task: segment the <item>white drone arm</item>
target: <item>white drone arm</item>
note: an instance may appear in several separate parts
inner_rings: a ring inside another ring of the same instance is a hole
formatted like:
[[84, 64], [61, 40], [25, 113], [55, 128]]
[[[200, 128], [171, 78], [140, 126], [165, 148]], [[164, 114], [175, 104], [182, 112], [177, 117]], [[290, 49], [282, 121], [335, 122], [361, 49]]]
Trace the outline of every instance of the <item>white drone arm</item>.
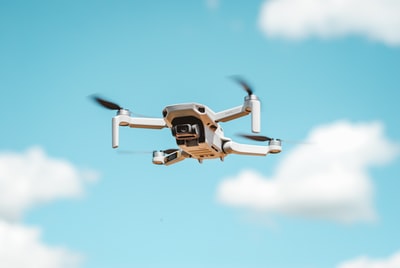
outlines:
[[157, 129], [161, 129], [167, 126], [163, 118], [141, 118], [131, 117], [128, 115], [124, 114], [120, 114], [112, 118], [112, 147], [116, 149], [119, 145], [119, 126], [128, 126], [132, 128], [136, 128]]
[[236, 107], [219, 112], [215, 114], [215, 121], [218, 122], [225, 122], [238, 118], [248, 115], [250, 113], [250, 109], [246, 106], [245, 105], [241, 105]]
[[243, 144], [238, 143], [231, 141], [224, 143], [223, 148], [224, 152], [228, 153], [246, 155], [260, 156], [264, 156], [268, 154], [269, 153], [277, 153], [281, 152], [281, 145], [280, 141], [276, 140], [272, 141], [268, 146], [262, 146]]
[[261, 118], [260, 114], [261, 110], [261, 105], [258, 97], [254, 95], [250, 95], [245, 98], [245, 102], [243, 105], [226, 110], [219, 112], [215, 114], [215, 122], [226, 122], [238, 118], [245, 116], [251, 113], [252, 117], [252, 132], [259, 133], [261, 128], [260, 124]]
[[261, 125], [261, 105], [259, 100], [255, 95], [251, 95], [248, 101], [251, 110], [252, 120], [252, 132], [257, 133], [261, 132], [260, 131]]

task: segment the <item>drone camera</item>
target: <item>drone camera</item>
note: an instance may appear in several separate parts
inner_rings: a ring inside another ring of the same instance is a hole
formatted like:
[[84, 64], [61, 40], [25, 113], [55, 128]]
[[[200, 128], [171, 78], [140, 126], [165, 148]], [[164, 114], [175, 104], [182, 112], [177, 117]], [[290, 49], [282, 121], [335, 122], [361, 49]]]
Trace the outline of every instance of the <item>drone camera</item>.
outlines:
[[172, 128], [172, 132], [176, 139], [180, 140], [195, 139], [199, 137], [199, 126], [196, 124], [190, 125], [192, 124], [178, 124], [180, 125], [176, 125]]

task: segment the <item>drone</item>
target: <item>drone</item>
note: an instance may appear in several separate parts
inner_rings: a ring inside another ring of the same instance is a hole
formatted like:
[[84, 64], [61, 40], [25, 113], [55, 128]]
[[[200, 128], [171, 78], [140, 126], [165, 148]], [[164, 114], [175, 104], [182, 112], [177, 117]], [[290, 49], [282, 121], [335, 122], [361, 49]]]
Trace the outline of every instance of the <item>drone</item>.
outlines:
[[124, 127], [148, 129], [158, 129], [169, 128], [179, 148], [153, 151], [152, 156], [152, 163], [158, 165], [164, 165], [168, 166], [189, 158], [196, 159], [200, 164], [206, 159], [220, 159], [222, 162], [227, 155], [232, 154], [255, 156], [265, 156], [268, 154], [276, 154], [282, 152], [281, 139], [270, 138], [266, 136], [241, 134], [240, 136], [255, 141], [268, 142], [268, 145], [255, 145], [238, 143], [225, 136], [220, 123], [229, 121], [246, 116], [251, 114], [251, 129], [253, 133], [259, 133], [261, 128], [261, 108], [261, 104], [259, 98], [253, 94], [253, 90], [242, 78], [233, 77], [242, 87], [247, 93], [243, 104], [239, 106], [218, 112], [215, 112], [208, 107], [204, 105], [196, 103], [187, 103], [170, 105], [165, 107], [162, 112], [162, 118], [142, 117], [133, 117], [131, 112], [115, 103], [104, 99], [96, 95], [92, 96], [93, 100], [103, 107], [112, 110], [116, 110], [117, 114], [112, 119], [112, 148], [119, 148], [119, 127]]

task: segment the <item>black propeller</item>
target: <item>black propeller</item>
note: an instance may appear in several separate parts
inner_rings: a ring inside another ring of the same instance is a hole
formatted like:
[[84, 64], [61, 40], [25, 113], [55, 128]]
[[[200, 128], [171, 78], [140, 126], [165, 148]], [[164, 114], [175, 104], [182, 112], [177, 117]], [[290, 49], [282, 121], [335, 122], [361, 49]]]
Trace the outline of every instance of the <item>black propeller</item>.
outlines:
[[238, 135], [241, 136], [241, 137], [256, 141], [264, 142], [266, 141], [270, 141], [274, 139], [272, 138], [267, 136], [257, 135], [241, 134]]
[[115, 103], [111, 102], [99, 97], [100, 96], [93, 95], [92, 98], [94, 101], [103, 107], [112, 110], [119, 110], [123, 109], [122, 107]]
[[289, 140], [276, 139], [266, 136], [259, 135], [243, 134], [238, 134], [238, 136], [248, 139], [261, 142], [269, 141], [274, 140], [278, 140], [285, 143], [298, 144], [315, 144], [312, 142], [303, 141]]
[[246, 81], [242, 78], [238, 76], [232, 76], [231, 78], [241, 85], [242, 87], [248, 94], [250, 97], [253, 93], [253, 90]]

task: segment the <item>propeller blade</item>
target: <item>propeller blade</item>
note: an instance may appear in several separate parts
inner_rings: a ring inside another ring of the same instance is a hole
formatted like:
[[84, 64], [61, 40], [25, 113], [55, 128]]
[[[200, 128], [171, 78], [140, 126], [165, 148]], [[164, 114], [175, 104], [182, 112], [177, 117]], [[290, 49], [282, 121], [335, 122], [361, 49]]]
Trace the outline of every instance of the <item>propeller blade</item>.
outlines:
[[[242, 134], [237, 135], [251, 140], [263, 142], [272, 140], [274, 139], [267, 136], [257, 135]], [[279, 139], [277, 139], [284, 143], [297, 144], [308, 144], [306, 145], [314, 144], [313, 142], [305, 141], [292, 140], [288, 140], [284, 139], [285, 140]]]
[[242, 86], [244, 90], [248, 93], [249, 96], [253, 94], [253, 90], [252, 89], [249, 85], [245, 80], [238, 76], [232, 76], [232, 80], [233, 79]]
[[241, 134], [238, 135], [244, 138], [250, 139], [251, 140], [263, 142], [272, 140], [272, 138], [266, 136], [258, 135]]
[[115, 103], [111, 102], [99, 97], [94, 95], [93, 97], [92, 95], [92, 99], [100, 105], [105, 108], [112, 110], [119, 110], [123, 109], [122, 107]]

